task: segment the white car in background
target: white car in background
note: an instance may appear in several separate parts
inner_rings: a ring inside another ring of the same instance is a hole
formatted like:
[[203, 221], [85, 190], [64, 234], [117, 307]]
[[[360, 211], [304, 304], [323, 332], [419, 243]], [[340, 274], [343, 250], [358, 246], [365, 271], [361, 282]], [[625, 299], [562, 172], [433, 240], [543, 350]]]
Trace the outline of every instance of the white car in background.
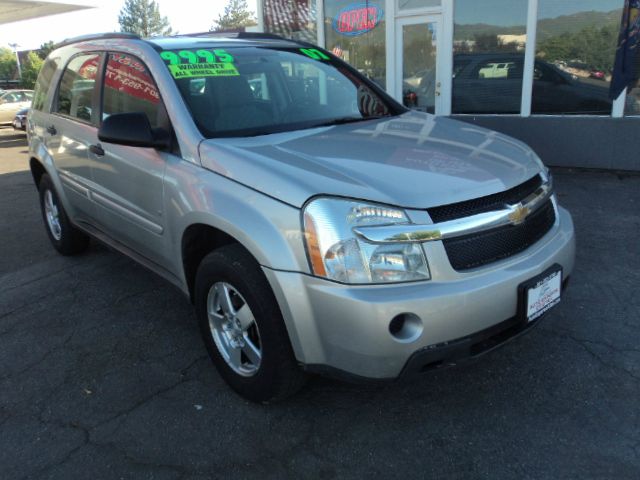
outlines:
[[479, 78], [507, 78], [509, 70], [515, 68], [515, 63], [511, 62], [506, 63], [491, 63], [486, 66], [479, 71]]
[[8, 90], [0, 93], [0, 124], [10, 124], [19, 110], [30, 107], [33, 96], [33, 90]]

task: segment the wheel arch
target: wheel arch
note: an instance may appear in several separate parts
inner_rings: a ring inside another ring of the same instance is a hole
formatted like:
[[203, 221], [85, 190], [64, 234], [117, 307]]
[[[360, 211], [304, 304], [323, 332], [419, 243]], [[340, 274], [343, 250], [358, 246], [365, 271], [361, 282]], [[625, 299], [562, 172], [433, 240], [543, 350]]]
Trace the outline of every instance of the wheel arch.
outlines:
[[[183, 230], [180, 245], [182, 257], [182, 265], [185, 284], [190, 301], [194, 304], [195, 282], [198, 268], [204, 257], [217, 248], [232, 244], [238, 245], [248, 253], [259, 266], [265, 267], [259, 258], [266, 258], [264, 251], [252, 251], [256, 246], [246, 244], [251, 242], [241, 241], [242, 236], [233, 234], [207, 222], [195, 222], [190, 224]], [[284, 320], [285, 327], [297, 359], [303, 362], [305, 355], [296, 323], [290, 314], [289, 307], [286, 300], [282, 294], [280, 286], [275, 282], [273, 275], [267, 274], [272, 271], [267, 269], [265, 273], [265, 280], [269, 285], [273, 293]]]
[[31, 172], [35, 185], [38, 190], [40, 182], [42, 177], [47, 171], [43, 163], [36, 158], [31, 156], [29, 163]]
[[[197, 222], [191, 224], [185, 228], [182, 234], [181, 241], [182, 266], [190, 300], [193, 304], [194, 298], [194, 292], [195, 280], [198, 268], [204, 257], [214, 250], [226, 245], [233, 244], [238, 244], [248, 251], [244, 245], [237, 239], [223, 230], [206, 223], [201, 223]], [[258, 262], [254, 255], [251, 256]]]

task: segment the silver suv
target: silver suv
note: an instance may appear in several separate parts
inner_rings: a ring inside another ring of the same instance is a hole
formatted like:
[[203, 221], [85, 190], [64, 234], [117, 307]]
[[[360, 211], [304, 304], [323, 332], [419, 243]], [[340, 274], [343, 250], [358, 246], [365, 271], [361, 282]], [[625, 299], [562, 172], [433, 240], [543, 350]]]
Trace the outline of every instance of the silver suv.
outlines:
[[186, 36], [145, 40], [122, 33], [70, 40], [51, 53], [40, 74], [28, 123], [31, 170], [39, 191], [44, 221], [52, 245], [63, 255], [77, 254], [94, 238], [127, 255], [173, 283], [194, 303], [202, 334], [213, 363], [230, 386], [248, 399], [265, 402], [280, 399], [298, 390], [309, 371], [347, 378], [387, 380], [472, 359], [537, 324], [541, 316], [558, 303], [574, 264], [574, 230], [570, 214], [558, 206], [548, 171], [532, 150], [516, 140], [474, 126], [406, 109], [351, 67], [322, 48], [266, 35]]

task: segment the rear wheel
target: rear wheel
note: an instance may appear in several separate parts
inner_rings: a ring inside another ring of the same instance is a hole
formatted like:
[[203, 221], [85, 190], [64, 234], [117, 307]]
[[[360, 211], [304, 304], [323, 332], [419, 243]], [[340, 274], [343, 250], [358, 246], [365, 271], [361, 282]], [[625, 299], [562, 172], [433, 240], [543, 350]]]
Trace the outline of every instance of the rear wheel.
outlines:
[[221, 247], [204, 258], [197, 272], [195, 288], [196, 309], [203, 339], [212, 361], [225, 381], [239, 394], [252, 401], [265, 403], [282, 399], [296, 392], [304, 383], [305, 375], [296, 362], [280, 310], [265, 276], [257, 262], [238, 244]]
[[39, 186], [40, 202], [41, 210], [47, 233], [52, 244], [57, 251], [64, 255], [72, 255], [80, 253], [87, 249], [89, 238], [83, 233], [72, 225], [59, 199], [49, 175], [43, 174], [40, 180]]

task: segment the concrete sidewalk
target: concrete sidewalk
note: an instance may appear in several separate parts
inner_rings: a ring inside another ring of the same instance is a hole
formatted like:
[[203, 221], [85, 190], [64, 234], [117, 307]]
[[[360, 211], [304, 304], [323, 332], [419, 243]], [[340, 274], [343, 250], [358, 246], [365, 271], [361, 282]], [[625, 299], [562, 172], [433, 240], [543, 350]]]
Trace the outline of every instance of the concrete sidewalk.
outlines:
[[133, 262], [94, 243], [86, 254], [73, 258], [58, 257], [48, 242], [38, 208], [37, 195], [28, 170], [23, 147], [4, 140], [0, 134], [0, 173], [0, 193], [0, 479], [39, 478], [56, 479], [357, 478], [640, 478], [640, 239], [640, 176], [621, 177], [607, 173], [554, 172], [561, 203], [572, 211], [578, 232], [578, 264], [564, 301], [536, 330], [466, 367], [427, 374], [409, 382], [380, 387], [350, 385], [315, 377], [299, 395], [284, 403], [266, 407], [249, 404], [231, 392], [213, 369], [200, 339], [191, 305], [178, 291]]

